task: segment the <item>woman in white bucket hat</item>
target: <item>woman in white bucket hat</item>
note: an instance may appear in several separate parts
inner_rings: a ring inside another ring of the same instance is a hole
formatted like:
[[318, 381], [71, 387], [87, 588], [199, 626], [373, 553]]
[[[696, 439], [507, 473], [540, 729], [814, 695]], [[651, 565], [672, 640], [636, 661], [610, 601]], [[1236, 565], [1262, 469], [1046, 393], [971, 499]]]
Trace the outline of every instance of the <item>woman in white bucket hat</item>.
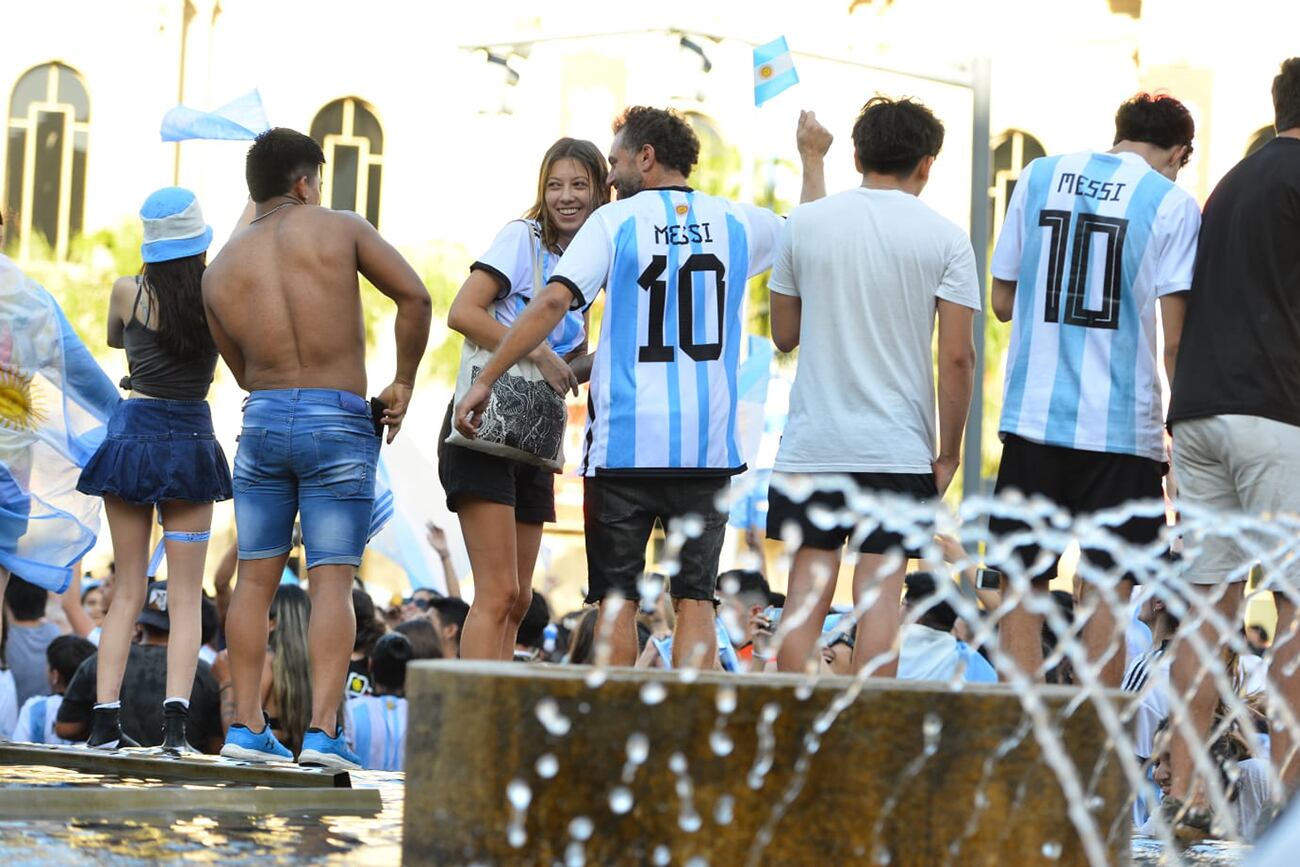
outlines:
[[[218, 356], [208, 328], [201, 295], [201, 280], [213, 231], [204, 221], [196, 196], [184, 188], [166, 187], [149, 196], [140, 211], [144, 229], [141, 275], [121, 278], [114, 285], [109, 309], [108, 346], [125, 349], [131, 375], [122, 382], [132, 399], [123, 401], [110, 419], [107, 438], [83, 470], [77, 490], [104, 498], [119, 578], [99, 643], [97, 701], [88, 746], [110, 748], [162, 741], [164, 751], [176, 753], [191, 751], [185, 732], [200, 643], [202, 580], [214, 502], [231, 498], [231, 478], [226, 458], [215, 438], [207, 398]], [[119, 694], [134, 625], [145, 600], [150, 540], [155, 512], [162, 524], [167, 559], [170, 626], [163, 732], [122, 733]]]

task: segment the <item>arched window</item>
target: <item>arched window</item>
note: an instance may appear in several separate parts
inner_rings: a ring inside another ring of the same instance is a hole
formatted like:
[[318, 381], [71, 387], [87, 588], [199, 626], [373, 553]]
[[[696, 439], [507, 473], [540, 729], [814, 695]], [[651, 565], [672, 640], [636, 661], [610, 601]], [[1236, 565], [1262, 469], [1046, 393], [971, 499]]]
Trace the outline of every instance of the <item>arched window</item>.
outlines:
[[38, 66], [21, 75], [12, 92], [7, 123], [7, 157], [5, 175], [5, 203], [9, 217], [6, 221], [9, 243], [15, 245], [20, 260], [47, 249], [58, 260], [66, 257], [70, 238], [81, 231], [83, 223], [89, 123], [89, 97], [79, 73], [58, 62]]
[[326, 161], [322, 204], [333, 209], [352, 210], [362, 214], [372, 225], [378, 227], [383, 159], [383, 132], [372, 106], [357, 98], [349, 97], [331, 102], [318, 112], [311, 125], [310, 136], [321, 145]]
[[994, 146], [992, 185], [989, 192], [992, 209], [992, 219], [990, 223], [994, 238], [999, 237], [1010, 198], [1021, 171], [1029, 162], [1045, 155], [1045, 149], [1037, 139], [1025, 132], [1013, 129], [1003, 133]]
[[1249, 156], [1275, 138], [1276, 134], [1273, 124], [1258, 129], [1250, 138], [1247, 146], [1245, 155]]

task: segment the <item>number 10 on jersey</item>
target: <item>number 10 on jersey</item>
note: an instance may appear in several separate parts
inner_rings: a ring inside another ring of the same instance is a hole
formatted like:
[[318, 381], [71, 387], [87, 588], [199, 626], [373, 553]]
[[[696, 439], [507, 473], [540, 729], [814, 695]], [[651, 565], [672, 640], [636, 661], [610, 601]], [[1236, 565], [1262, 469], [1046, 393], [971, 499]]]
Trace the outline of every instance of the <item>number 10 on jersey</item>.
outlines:
[[[1128, 223], [1126, 219], [1082, 213], [1076, 219], [1070, 210], [1044, 210], [1040, 212], [1039, 226], [1049, 231], [1049, 242], [1046, 297], [1044, 318], [1045, 322], [1111, 330], [1119, 328], [1120, 299], [1123, 280], [1123, 252]], [[1108, 241], [1101, 277], [1101, 308], [1093, 310], [1086, 307], [1086, 296], [1093, 241], [1096, 236], [1102, 236]], [[1068, 283], [1065, 287], [1064, 314], [1062, 318], [1062, 286], [1065, 277], [1067, 248], [1071, 249]], [[1073, 239], [1070, 238], [1073, 218]]]
[[[721, 358], [725, 323], [725, 267], [714, 253], [694, 253], [683, 262], [676, 273], [677, 299], [678, 345], [687, 356], [698, 362], [714, 361]], [[648, 317], [647, 343], [639, 347], [639, 361], [668, 363], [675, 360], [675, 348], [665, 343], [668, 285], [665, 275], [668, 257], [656, 254], [638, 279], [638, 285], [650, 294]], [[693, 277], [697, 274], [713, 274], [713, 280], [706, 280], [705, 297], [711, 283], [716, 303], [717, 340], [713, 342], [697, 342], [695, 338], [695, 317], [697, 313], [707, 316], [707, 311], [696, 311]]]

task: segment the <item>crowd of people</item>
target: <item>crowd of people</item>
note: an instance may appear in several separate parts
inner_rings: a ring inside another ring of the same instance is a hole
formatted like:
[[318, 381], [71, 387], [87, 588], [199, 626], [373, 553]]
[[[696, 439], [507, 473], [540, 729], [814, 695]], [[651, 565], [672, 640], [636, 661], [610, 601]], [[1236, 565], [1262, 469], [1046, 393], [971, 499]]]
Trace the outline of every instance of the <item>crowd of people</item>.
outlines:
[[[1135, 693], [1135, 750], [1164, 796], [1157, 809], [1181, 834], [1215, 833], [1222, 825], [1194, 759], [1207, 745], [1234, 782], [1266, 742], [1285, 790], [1233, 785], [1264, 797], [1236, 818], [1240, 828], [1300, 781], [1292, 728], [1236, 720], [1179, 622], [1214, 646], [1245, 647], [1223, 629], [1241, 620], [1242, 587], [1260, 549], [1205, 532], [1189, 540], [1178, 586], [1115, 556], [1114, 546], [1083, 544], [1077, 592], [1055, 591], [1050, 617], [1042, 606], [1060, 559], [1020, 516], [994, 514], [982, 563], [953, 540], [865, 515], [864, 501], [937, 505], [957, 474], [976, 368], [971, 325], [984, 304], [970, 237], [920, 199], [944, 144], [944, 125], [923, 103], [877, 96], [864, 106], [851, 132], [860, 187], [827, 195], [823, 163], [833, 138], [811, 112], [800, 114], [801, 204], [787, 216], [692, 189], [701, 143], [681, 114], [638, 105], [619, 115], [607, 155], [591, 142], [561, 138], [543, 156], [533, 208], [503, 228], [456, 295], [447, 322], [487, 355], [466, 371], [438, 438], [440, 479], [469, 551], [474, 599], [418, 589], [399, 607], [377, 608], [355, 576], [375, 521], [377, 454], [401, 432], [432, 318], [429, 295], [411, 267], [362, 217], [320, 207], [321, 146], [282, 127], [260, 135], [247, 153], [248, 209], [221, 253], [207, 264], [211, 235], [192, 192], [167, 187], [144, 203], [143, 272], [113, 285], [107, 343], [125, 349], [132, 375], [77, 488], [104, 500], [116, 559], [113, 581], [62, 597], [71, 638], [45, 619], [49, 594], [15, 574], [8, 582], [0, 729], [108, 748], [137, 745], [342, 768], [402, 768], [407, 663], [426, 658], [855, 674], [955, 682], [1094, 680]], [[1272, 87], [1278, 137], [1227, 174], [1202, 210], [1175, 182], [1196, 139], [1192, 113], [1173, 96], [1140, 94], [1119, 105], [1110, 149], [1041, 157], [1022, 170], [993, 253], [991, 311], [1011, 325], [996, 492], [1042, 498], [1077, 518], [1142, 503], [1271, 515], [1300, 510], [1300, 59], [1286, 60]], [[746, 282], [769, 269], [771, 338], [780, 351], [800, 351], [788, 418], [772, 476], [766, 532], [792, 555], [787, 594], [773, 593], [762, 568], [719, 573], [730, 479], [746, 469], [736, 408]], [[544, 527], [556, 514], [544, 440], [548, 406], [589, 384], [582, 455], [588, 607], [559, 617], [531, 584]], [[368, 402], [358, 274], [396, 304], [397, 369], [392, 382]], [[1295, 641], [1278, 639], [1269, 671], [1234, 650], [1222, 663], [1235, 688], [1255, 703], [1300, 707]], [[233, 466], [215, 441], [206, 396], [219, 357], [249, 395]], [[214, 599], [201, 590], [213, 503], [234, 497], [237, 545], [222, 561]], [[1134, 509], [1108, 528], [1119, 546], [1177, 550], [1163, 509]], [[657, 524], [667, 530], [672, 575], [647, 575], [646, 547]], [[162, 523], [169, 580], [149, 581], [153, 522]], [[305, 552], [306, 588], [281, 581], [297, 531]], [[853, 608], [832, 607], [842, 562], [852, 563]], [[1280, 631], [1294, 629], [1294, 598], [1275, 592]], [[971, 586], [978, 607], [959, 617], [954, 577]], [[589, 347], [590, 309], [606, 293], [599, 340]], [[1275, 591], [1288, 588], [1285, 566], [1264, 578]], [[1185, 720], [1171, 713], [1169, 696], [1186, 697]], [[15, 709], [8, 721], [3, 686], [11, 679]], [[1159, 367], [1173, 391], [1166, 414]], [[1083, 655], [1059, 651], [1078, 634]]]

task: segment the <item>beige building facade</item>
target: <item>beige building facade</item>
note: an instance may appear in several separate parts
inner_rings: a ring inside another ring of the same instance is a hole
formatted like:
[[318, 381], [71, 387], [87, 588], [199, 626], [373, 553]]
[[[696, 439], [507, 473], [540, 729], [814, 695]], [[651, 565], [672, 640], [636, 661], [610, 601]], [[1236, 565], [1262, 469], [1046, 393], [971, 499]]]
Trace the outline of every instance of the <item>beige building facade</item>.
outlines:
[[[827, 178], [832, 189], [855, 184], [850, 129], [859, 107], [875, 92], [918, 96], [947, 123], [948, 138], [925, 199], [960, 225], [969, 225], [972, 100], [966, 81], [975, 55], [991, 58], [993, 171], [989, 202], [994, 230], [1019, 167], [1037, 154], [1110, 146], [1116, 105], [1138, 90], [1168, 90], [1190, 104], [1199, 124], [1195, 155], [1179, 182], [1203, 202], [1218, 179], [1267, 134], [1272, 116], [1269, 85], [1281, 59], [1299, 51], [1300, 4], [1241, 0], [1230, 7], [1205, 0], [818, 0], [806, 3], [733, 0], [629, 10], [584, 0], [538, 3], [519, 0], [452, 5], [397, 0], [294, 2], [278, 0], [45, 0], [34, 4], [3, 0], [0, 93], [7, 128], [0, 142], [0, 193], [11, 256], [47, 268], [72, 255], [77, 236], [127, 225], [151, 189], [176, 182], [197, 192], [220, 245], [244, 205], [243, 142], [160, 142], [163, 113], [180, 103], [208, 111], [256, 87], [272, 123], [309, 132], [326, 148], [325, 204], [359, 211], [406, 252], [436, 249], [454, 281], [502, 224], [532, 204], [538, 160], [552, 140], [567, 134], [608, 146], [610, 120], [627, 104], [670, 105], [690, 114], [701, 132], [705, 159], [728, 167], [731, 191], [743, 199], [770, 192], [788, 203], [799, 198], [793, 129], [800, 108], [814, 109], [836, 135]], [[788, 39], [802, 83], [760, 109], [753, 107], [751, 47], [780, 35]], [[220, 433], [230, 453], [238, 423], [238, 389], [223, 377], [214, 393]], [[431, 461], [446, 388], [415, 417], [421, 449]], [[556, 561], [585, 575], [578, 538], [555, 538]], [[997, 404], [1002, 361], [993, 332], [985, 387]], [[373, 377], [378, 382], [392, 359], [381, 327]], [[992, 420], [986, 411], [986, 453], [996, 450]], [[107, 297], [107, 285], [87, 285], [83, 291]], [[97, 353], [103, 348], [100, 334], [84, 334]], [[123, 362], [105, 357], [111, 373]], [[881, 68], [922, 73], [920, 79]]]

